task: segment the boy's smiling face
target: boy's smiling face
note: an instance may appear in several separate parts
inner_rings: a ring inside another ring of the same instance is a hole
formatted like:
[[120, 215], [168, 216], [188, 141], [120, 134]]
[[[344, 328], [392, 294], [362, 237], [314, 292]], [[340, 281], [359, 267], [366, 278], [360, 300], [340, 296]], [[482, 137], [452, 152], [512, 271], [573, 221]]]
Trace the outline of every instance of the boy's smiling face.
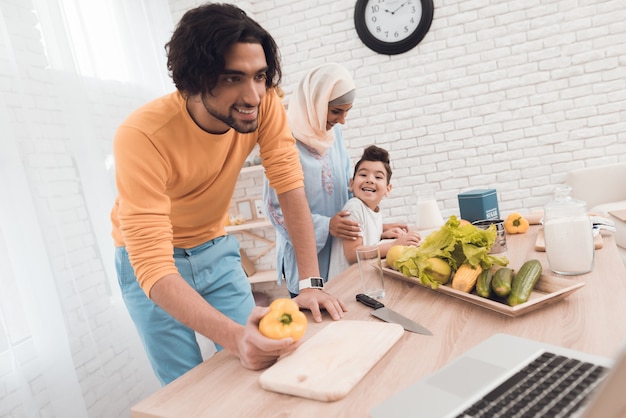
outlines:
[[353, 194], [367, 205], [371, 210], [376, 210], [381, 200], [389, 194], [392, 185], [388, 184], [387, 173], [384, 164], [380, 161], [363, 161], [354, 176], [350, 181], [350, 190]]

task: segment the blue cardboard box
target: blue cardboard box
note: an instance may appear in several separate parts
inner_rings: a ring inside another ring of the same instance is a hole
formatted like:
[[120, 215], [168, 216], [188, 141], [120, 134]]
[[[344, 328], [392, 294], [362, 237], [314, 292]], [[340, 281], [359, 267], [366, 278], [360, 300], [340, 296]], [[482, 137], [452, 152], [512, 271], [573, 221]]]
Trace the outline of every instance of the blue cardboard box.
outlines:
[[481, 220], [499, 219], [500, 216], [496, 189], [477, 189], [458, 194], [458, 199], [460, 211], [460, 217], [470, 222]]

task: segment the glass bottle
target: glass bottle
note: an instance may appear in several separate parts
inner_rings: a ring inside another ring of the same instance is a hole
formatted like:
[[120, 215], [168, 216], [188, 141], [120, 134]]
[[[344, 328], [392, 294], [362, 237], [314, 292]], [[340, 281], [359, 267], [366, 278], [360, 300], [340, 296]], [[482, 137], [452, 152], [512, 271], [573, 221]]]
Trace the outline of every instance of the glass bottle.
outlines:
[[416, 227], [418, 231], [422, 231], [436, 229], [440, 227], [445, 223], [439, 209], [438, 203], [436, 199], [434, 190], [430, 188], [427, 188], [417, 195], [416, 212]]
[[545, 245], [548, 262], [551, 270], [556, 273], [566, 275], [577, 275], [589, 272], [593, 269], [594, 261], [594, 243], [592, 223], [587, 212], [586, 202], [571, 198], [571, 187], [566, 185], [556, 186], [554, 193], [554, 200], [545, 205], [543, 222], [544, 228]]

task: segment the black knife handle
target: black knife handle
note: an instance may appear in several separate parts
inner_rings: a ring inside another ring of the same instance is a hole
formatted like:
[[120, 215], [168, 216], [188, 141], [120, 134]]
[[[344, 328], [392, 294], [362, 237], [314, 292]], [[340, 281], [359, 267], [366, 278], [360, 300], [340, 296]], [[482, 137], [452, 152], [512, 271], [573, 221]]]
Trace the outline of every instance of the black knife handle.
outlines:
[[365, 305], [374, 309], [378, 309], [383, 307], [386, 306], [382, 303], [364, 294], [357, 294], [356, 296], [356, 300], [364, 304]]

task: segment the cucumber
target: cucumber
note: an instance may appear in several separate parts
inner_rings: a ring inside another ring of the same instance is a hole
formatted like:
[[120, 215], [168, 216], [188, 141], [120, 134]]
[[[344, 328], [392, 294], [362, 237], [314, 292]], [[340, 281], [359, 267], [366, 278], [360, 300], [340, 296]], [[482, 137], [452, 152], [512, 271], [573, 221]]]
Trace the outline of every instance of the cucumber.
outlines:
[[492, 288], [495, 294], [502, 297], [506, 297], [510, 294], [514, 273], [512, 269], [506, 267], [502, 267], [495, 272], [492, 282]]
[[507, 303], [511, 306], [515, 306], [527, 302], [531, 293], [542, 274], [542, 265], [538, 260], [533, 259], [525, 262], [520, 269], [513, 280], [511, 291], [507, 299]]
[[493, 277], [493, 272], [489, 269], [482, 271], [477, 280], [476, 287], [476, 292], [479, 296], [487, 298], [491, 295], [491, 284]]

